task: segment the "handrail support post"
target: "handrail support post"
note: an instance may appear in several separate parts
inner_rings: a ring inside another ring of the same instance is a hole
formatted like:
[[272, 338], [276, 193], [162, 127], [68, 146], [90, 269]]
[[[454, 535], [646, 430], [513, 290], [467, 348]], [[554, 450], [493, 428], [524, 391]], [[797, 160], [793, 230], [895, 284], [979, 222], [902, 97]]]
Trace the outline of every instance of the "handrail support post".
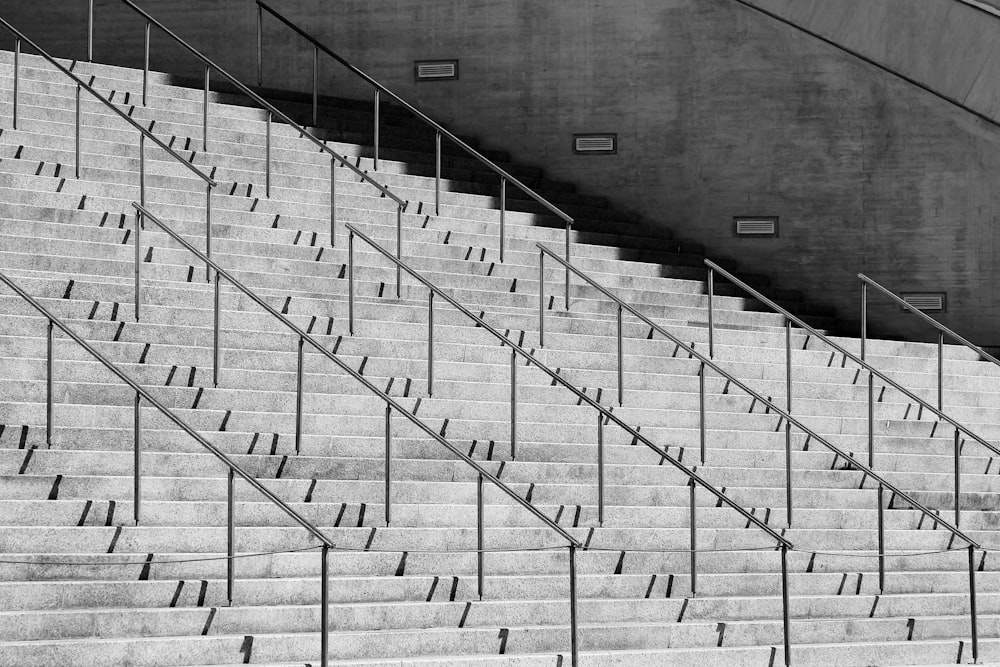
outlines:
[[87, 58], [88, 62], [93, 62], [94, 27], [94, 0], [89, 0], [88, 5], [88, 31], [87, 54]]
[[214, 304], [213, 308], [214, 314], [213, 339], [213, 385], [217, 388], [219, 384], [220, 370], [220, 346], [221, 312], [220, 306], [221, 296], [221, 277], [219, 273], [215, 271], [214, 280]]
[[392, 414], [392, 407], [387, 403], [385, 409], [385, 440], [384, 483], [385, 487], [384, 492], [384, 515], [386, 527], [390, 526], [391, 520], [391, 506], [392, 496], [391, 492], [392, 478], [392, 426], [391, 422]]
[[295, 454], [301, 454], [302, 425], [303, 405], [304, 355], [304, 338], [300, 335], [298, 339], [297, 356], [296, 388], [295, 439]]
[[[402, 261], [402, 246], [403, 242], [402, 235], [402, 205], [398, 205], [396, 219], [397, 242], [396, 247], [396, 256], [398, 260]], [[396, 295], [397, 299], [401, 298], [401, 291], [402, 271], [401, 264], [396, 263]]]
[[620, 407], [623, 407], [624, 391], [624, 355], [623, 332], [623, 306], [619, 303], [617, 309], [617, 365], [618, 401]]
[[336, 247], [336, 162], [335, 158], [331, 157], [330, 164], [330, 247]]
[[440, 217], [440, 192], [442, 169], [442, 136], [440, 131], [436, 131], [435, 138], [435, 215]]
[[208, 150], [209, 112], [210, 80], [211, 68], [206, 65], [204, 72], [204, 93], [203, 116], [203, 149], [206, 153]]
[[434, 368], [434, 291], [429, 289], [428, 296], [428, 359], [427, 382], [427, 389], [428, 397], [433, 397]]
[[978, 663], [979, 652], [978, 647], [977, 600], [976, 599], [977, 589], [976, 585], [975, 564], [975, 548], [971, 543], [968, 547], [970, 593], [969, 601], [970, 603], [970, 614], [973, 663]]
[[76, 109], [75, 120], [75, 177], [79, 180], [81, 172], [81, 86], [77, 84], [75, 92], [75, 105]]
[[482, 600], [484, 596], [484, 496], [484, 479], [481, 473], [477, 477], [477, 589], [479, 600]]
[[312, 107], [312, 123], [315, 128], [318, 124], [318, 92], [319, 62], [319, 51], [318, 47], [314, 47], [313, 51], [312, 72], [312, 90], [313, 94]]
[[147, 107], [149, 69], [150, 53], [150, 38], [151, 24], [147, 20], [144, 27], [144, 63], [142, 89], [142, 105]]
[[13, 83], [13, 102], [12, 125], [14, 130], [18, 130], [19, 83], [19, 66], [21, 46], [21, 41], [18, 37], [15, 41], [14, 60]]
[[598, 447], [597, 451], [598, 465], [598, 523], [601, 528], [604, 524], [604, 498], [605, 484], [604, 451], [604, 414], [598, 411], [597, 420], [597, 441]]
[[265, 129], [265, 197], [269, 199], [271, 195], [271, 133], [272, 113], [269, 109], [266, 114]]
[[324, 544], [322, 548], [321, 559], [321, 608], [320, 612], [321, 632], [321, 667], [328, 667], [329, 663], [329, 567], [328, 559], [329, 553], [329, 545]]
[[[792, 482], [791, 428], [791, 422], [785, 419], [785, 465], [786, 487], [786, 525], [791, 528], [793, 513]], [[793, 379], [791, 342], [792, 328], [791, 320], [785, 318], [786, 338], [786, 412], [790, 415], [792, 411]]]
[[516, 461], [517, 439], [517, 353], [512, 347], [510, 361], [510, 441], [511, 459]]
[[709, 353], [709, 358], [714, 359], [714, 306], [713, 302], [714, 296], [714, 270], [709, 267], [707, 278], [707, 286], [708, 306], [707, 310], [708, 320], [708, 331]]
[[545, 327], [545, 294], [544, 261], [545, 252], [539, 249], [539, 317], [538, 321], [539, 333], [539, 347], [544, 347]]
[[707, 428], [706, 421], [706, 393], [705, 384], [706, 366], [703, 361], [700, 365], [698, 374], [699, 378], [699, 424], [700, 446], [700, 459], [703, 464], [707, 461], [707, 436], [706, 432]]
[[505, 177], [501, 177], [500, 182], [500, 226], [499, 249], [499, 261], [504, 264], [505, 246], [505, 227], [506, 205], [506, 187], [507, 181]]
[[354, 232], [349, 229], [348, 246], [348, 312], [349, 335], [354, 336]]
[[232, 607], [234, 600], [235, 576], [235, 475], [234, 470], [230, 467], [228, 472], [227, 495], [227, 606]]
[[46, 345], [46, 447], [50, 450], [52, 445], [53, 423], [53, 406], [54, 402], [53, 395], [54, 355], [54, 326], [53, 322], [50, 318], [47, 323]]
[[142, 216], [141, 211], [137, 210], [135, 214], [134, 241], [134, 318], [137, 323], [140, 319], [141, 301], [141, 242]]
[[578, 667], [579, 659], [578, 639], [577, 600], [576, 547], [571, 543], [568, 547], [569, 551], [569, 579], [570, 623], [571, 645], [571, 667]]
[[789, 583], [787, 561], [788, 548], [787, 544], [781, 544], [781, 570], [782, 592], [782, 613], [783, 637], [785, 666], [790, 667], [792, 663], [791, 647], [790, 614]]
[[374, 110], [374, 150], [373, 165], [374, 171], [378, 171], [379, 165], [380, 141], [380, 90], [375, 87], [374, 92], [373, 112]]
[[697, 593], [697, 533], [696, 504], [696, 485], [693, 479], [689, 480], [690, 496], [690, 515], [689, 519], [690, 541], [690, 597], [695, 597]]
[[133, 515], [134, 525], [139, 526], [141, 517], [141, 453], [142, 449], [141, 440], [142, 431], [141, 422], [141, 396], [137, 391], [134, 398], [134, 402], [133, 419], [134, 417], [133, 430]]

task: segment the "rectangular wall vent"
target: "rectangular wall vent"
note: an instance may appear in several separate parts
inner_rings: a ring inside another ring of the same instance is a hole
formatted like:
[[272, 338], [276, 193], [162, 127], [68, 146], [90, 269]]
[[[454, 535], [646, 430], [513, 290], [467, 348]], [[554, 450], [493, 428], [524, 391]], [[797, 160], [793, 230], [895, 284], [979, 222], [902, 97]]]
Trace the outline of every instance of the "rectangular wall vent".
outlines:
[[600, 134], [575, 134], [573, 137], [573, 152], [579, 154], [617, 154], [617, 135], [613, 133], [602, 133]]
[[[929, 293], [902, 293], [901, 297], [910, 305], [921, 311], [928, 312], [944, 312], [946, 308], [946, 293], [942, 292], [933, 292]], [[901, 307], [904, 311], [907, 309]]]
[[437, 60], [433, 61], [416, 61], [414, 64], [415, 77], [417, 81], [438, 80], [455, 80], [459, 78], [459, 67], [458, 60]]
[[738, 216], [734, 218], [734, 235], [740, 237], [778, 237], [778, 217], [768, 217], [764, 216], [748, 217], [740, 217]]

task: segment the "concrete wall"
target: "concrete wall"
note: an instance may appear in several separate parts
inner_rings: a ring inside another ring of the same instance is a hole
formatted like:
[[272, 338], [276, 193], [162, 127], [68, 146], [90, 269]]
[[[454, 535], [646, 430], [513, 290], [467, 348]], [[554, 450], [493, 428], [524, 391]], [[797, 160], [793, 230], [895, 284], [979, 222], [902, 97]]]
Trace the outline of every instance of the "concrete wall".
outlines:
[[[948, 291], [949, 311], [942, 320], [983, 345], [1000, 345], [1000, 295], [997, 290], [1000, 135], [996, 128], [839, 51], [729, 0], [477, 0], [277, 1], [273, 3], [366, 70], [456, 130], [481, 136], [489, 146], [508, 148], [521, 160], [545, 165], [552, 176], [570, 180], [688, 238], [706, 243], [714, 256], [733, 256], [749, 269], [771, 274], [781, 286], [799, 288], [853, 317], [859, 315], [856, 273], [864, 272], [900, 291]], [[945, 26], [985, 23], [982, 13], [950, 0], [921, 0], [919, 13], [905, 0], [816, 2], [812, 0], [758, 0], [773, 7], [799, 8], [796, 17], [867, 32], [869, 44], [886, 43], [884, 57], [897, 57], [949, 81], [955, 71], [956, 94], [994, 106], [991, 89], [975, 87], [988, 79], [996, 35], [967, 32], [959, 43]], [[255, 9], [246, 0], [162, 0], [143, 3], [191, 41], [248, 81], [255, 78]], [[98, 2], [98, 58], [135, 65], [141, 62], [141, 24], [112, 2]], [[288, 33], [270, 21], [265, 30], [265, 84], [304, 88], [310, 80], [310, 51], [289, 44]], [[17, 7], [4, 14], [60, 53], [82, 54], [82, 24], [45, 30], [65, 12], [63, 0], [38, 0], [21, 16]], [[571, 154], [572, 133], [609, 130], [619, 134], [618, 155], [585, 158]], [[733, 215], [780, 215], [781, 237], [773, 240], [733, 239]], [[460, 58], [461, 80], [430, 84], [413, 82], [414, 59]], [[950, 64], [916, 58], [919, 43], [929, 52], [942, 34], [959, 46]], [[190, 61], [158, 50], [164, 39], [154, 35], [154, 66], [182, 73], [196, 73]], [[872, 310], [911, 335], [929, 334], [889, 306]], [[330, 74], [332, 65], [323, 63], [323, 92], [368, 93]], [[847, 19], [871, 4], [868, 21], [858, 25]], [[890, 5], [905, 5], [908, 12], [889, 12]], [[820, 6], [836, 5], [827, 18]], [[908, 47], [895, 47], [909, 33]]]

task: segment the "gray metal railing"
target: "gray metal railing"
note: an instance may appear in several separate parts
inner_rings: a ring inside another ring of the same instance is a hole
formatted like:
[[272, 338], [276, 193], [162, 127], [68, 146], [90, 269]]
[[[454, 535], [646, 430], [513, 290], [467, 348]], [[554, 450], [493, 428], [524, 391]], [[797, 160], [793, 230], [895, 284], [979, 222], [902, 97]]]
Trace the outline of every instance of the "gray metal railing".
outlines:
[[871, 286], [908, 311], [916, 315], [938, 331], [937, 350], [938, 355], [937, 372], [937, 407], [939, 411], [944, 411], [944, 394], [943, 385], [944, 363], [943, 348], [946, 335], [947, 336], [979, 354], [981, 358], [991, 362], [1000, 368], [1000, 360], [965, 338], [939, 322], [911, 304], [890, 290], [864, 274], [858, 274], [858, 278], [862, 283], [862, 326], [861, 333], [862, 349], [861, 358], [865, 359], [865, 348], [867, 337], [868, 313], [868, 287]]
[[324, 142], [248, 87], [227, 71], [192, 46], [131, 0], [119, 0], [145, 19], [145, 35], [143, 89], [143, 104], [146, 105], [149, 65], [150, 27], [155, 26], [200, 61], [204, 67], [203, 147], [207, 147], [209, 126], [209, 89], [211, 72], [215, 71], [266, 111], [265, 144], [265, 194], [269, 199], [271, 192], [271, 124], [275, 118], [285, 123], [330, 156], [330, 244], [335, 247], [336, 203], [336, 186], [335, 167], [337, 163], [349, 169], [363, 181], [374, 187], [383, 195], [396, 203], [398, 218], [406, 207], [407, 203], [369, 175], [332, 149]]
[[144, 205], [146, 201], [145, 141], [148, 139], [199, 178], [206, 183], [206, 204], [205, 209], [206, 231], [206, 253], [211, 257], [212, 241], [212, 195], [217, 182], [181, 156], [127, 114], [64, 66], [23, 33], [0, 16], [0, 25], [15, 36], [15, 45], [13, 99], [13, 128], [18, 130], [19, 65], [21, 45], [22, 41], [29, 45], [42, 57], [61, 72], [76, 83], [75, 104], [75, 178], [80, 178], [82, 164], [81, 153], [81, 89], [85, 90], [127, 123], [139, 132], [139, 184], [140, 200]]
[[604, 507], [604, 425], [612, 422], [667, 461], [688, 478], [690, 491], [689, 517], [690, 527], [690, 580], [692, 597], [697, 591], [697, 526], [695, 490], [699, 486], [711, 493], [719, 502], [735, 510], [751, 524], [762, 530], [776, 542], [781, 552], [783, 615], [786, 664], [790, 664], [789, 603], [787, 572], [787, 551], [793, 548], [792, 543], [754, 515], [733, 501], [698, 474], [691, 470], [639, 432], [542, 362], [520, 345], [501, 333], [421, 274], [348, 222], [349, 332], [354, 335], [354, 236], [358, 237], [376, 251], [409, 274], [428, 289], [428, 394], [432, 393], [434, 356], [433, 352], [434, 336], [433, 316], [435, 295], [444, 300], [511, 350], [510, 379], [510, 416], [511, 456], [516, 459], [517, 405], [517, 366], [519, 357], [534, 366], [575, 395], [579, 401], [597, 410], [597, 426], [598, 510], [599, 524], [603, 527]]
[[[484, 535], [484, 482], [487, 480], [569, 543], [571, 626], [573, 665], [577, 664], [576, 591], [576, 550], [581, 547], [581, 543], [543, 513], [467, 455], [326, 348], [311, 335], [296, 325], [240, 281], [196, 248], [141, 204], [133, 203], [136, 213], [136, 230], [143, 228], [140, 219], [155, 225], [208, 266], [215, 276], [213, 343], [213, 377], [217, 380], [219, 376], [220, 298], [220, 281], [224, 279], [275, 318], [298, 337], [296, 381], [296, 426], [295, 443], [296, 453], [301, 452], [304, 361], [304, 348], [306, 344], [332, 362], [385, 403], [385, 486], [384, 509], [386, 526], [391, 524], [392, 490], [392, 436], [391, 421], [393, 413], [399, 413], [425, 434], [475, 470], [477, 474], [477, 572], [478, 592], [481, 600], [485, 594]], [[140, 295], [140, 236], [136, 233], [136, 296]]]
[[[856, 355], [831, 339], [712, 261], [706, 259], [705, 263], [709, 268], [709, 292], [711, 297], [712, 274], [717, 272], [762, 303], [784, 316], [786, 327], [789, 331], [792, 323], [808, 332], [868, 372], [868, 454], [869, 466], [874, 467], [874, 378], [877, 377], [883, 382], [954, 427], [954, 502], [955, 526], [960, 525], [961, 515], [960, 495], [961, 491], [961, 437], [963, 433], [995, 454], [1000, 455], [1000, 449], [962, 424], [918, 396], [882, 372], [875, 368], [865, 360], [865, 336], [861, 340], [861, 356]], [[789, 363], [788, 370], [788, 388], [790, 401], [792, 387], [790, 357], [790, 336], [786, 336]], [[711, 342], [714, 338], [714, 331], [710, 321], [709, 334]], [[708, 299], [710, 313], [712, 308], [712, 299]]]
[[[379, 152], [380, 102], [382, 93], [386, 95], [435, 131], [435, 213], [440, 216], [440, 189], [442, 156], [441, 149], [443, 136], [499, 176], [500, 213], [499, 259], [504, 262], [505, 235], [506, 194], [507, 184], [512, 185], [566, 223], [565, 238], [566, 260], [570, 261], [570, 234], [574, 219], [471, 146], [375, 79], [345, 59], [262, 0], [257, 0], [257, 57], [258, 85], [263, 85], [263, 40], [262, 36], [263, 12], [267, 12], [311, 44], [313, 48], [313, 112], [315, 125], [318, 106], [318, 67], [320, 52], [332, 58], [353, 74], [372, 86], [374, 98], [374, 166], [378, 170]], [[566, 308], [568, 308], [568, 286], [569, 276], [567, 272]]]
[[47, 319], [46, 394], [46, 441], [50, 448], [54, 414], [53, 386], [54, 366], [53, 347], [54, 329], [58, 328], [135, 392], [133, 411], [133, 516], [136, 525], [140, 525], [142, 501], [141, 471], [142, 435], [141, 406], [144, 400], [228, 467], [227, 494], [227, 602], [232, 607], [235, 597], [235, 506], [235, 481], [238, 476], [280, 509], [321, 543], [321, 640], [323, 653], [321, 665], [328, 666], [329, 626], [329, 596], [328, 557], [330, 548], [335, 548], [335, 544], [314, 525], [302, 516], [191, 427], [112, 362], [100, 353], [11, 279], [0, 271], [0, 280]]

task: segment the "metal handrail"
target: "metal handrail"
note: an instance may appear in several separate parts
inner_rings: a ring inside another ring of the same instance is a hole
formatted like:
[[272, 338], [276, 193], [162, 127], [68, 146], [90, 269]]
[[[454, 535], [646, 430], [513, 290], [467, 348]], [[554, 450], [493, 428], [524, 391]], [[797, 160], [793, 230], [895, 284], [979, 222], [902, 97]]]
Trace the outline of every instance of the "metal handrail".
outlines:
[[127, 114], [64, 66], [32, 40], [0, 16], [0, 25], [15, 36], [13, 103], [13, 129], [18, 129], [19, 70], [20, 44], [22, 40], [32, 47], [41, 56], [65, 75], [76, 82], [75, 151], [75, 178], [80, 179], [82, 163], [81, 140], [81, 99], [80, 90], [84, 89], [139, 132], [139, 177], [140, 201], [145, 205], [146, 199], [145, 155], [145, 142], [147, 138], [206, 183], [206, 249], [210, 257], [212, 246], [212, 194], [217, 182], [181, 156], [147, 129], [143, 127]]
[[133, 443], [134, 452], [133, 485], [133, 516], [136, 526], [141, 522], [141, 441], [142, 431], [140, 410], [143, 399], [228, 467], [227, 502], [227, 599], [229, 607], [233, 605], [235, 588], [235, 477], [238, 476], [278, 507], [322, 544], [321, 579], [321, 635], [324, 652], [323, 665], [328, 665], [326, 658], [329, 633], [329, 605], [328, 560], [329, 549], [335, 547], [335, 543], [327, 537], [313, 524], [302, 516], [164, 405], [116, 365], [100, 353], [7, 276], [0, 272], [0, 280], [47, 319], [46, 400], [46, 442], [51, 448], [51, 435], [53, 424], [53, 330], [56, 326], [123, 382], [135, 391]]
[[[794, 323], [822, 341], [858, 365], [869, 373], [868, 382], [868, 449], [870, 465], [874, 455], [874, 395], [873, 378], [878, 377], [881, 381], [928, 410], [942, 420], [951, 424], [955, 430], [954, 441], [955, 477], [954, 491], [955, 513], [955, 524], [959, 525], [961, 516], [960, 501], [961, 480], [960, 460], [961, 452], [960, 433], [963, 433], [996, 454], [1000, 455], [1000, 449], [939, 409], [934, 407], [894, 380], [865, 361], [865, 337], [862, 337], [861, 357], [859, 357], [814, 328], [712, 261], [706, 259], [705, 263], [709, 268], [710, 276], [716, 271], [761, 302], [784, 316], [787, 323]], [[711, 341], [714, 334], [710, 315], [709, 335]], [[709, 307], [711, 313], [712, 302], [710, 297]], [[710, 278], [709, 285], [713, 284]]]
[[[928, 315], [873, 279], [860, 272], [857, 277], [863, 282], [862, 334], [865, 341], [867, 333], [867, 292], [866, 287], [870, 285], [875, 288], [907, 310], [923, 319], [927, 323], [936, 329], [942, 334], [946, 335], [972, 350], [988, 361], [1000, 366], [1000, 360], [987, 352], [983, 349]], [[939, 336], [939, 372], [942, 367], [941, 348], [942, 342]], [[940, 398], [941, 381], [939, 373], [939, 409], [942, 403]]]
[[[576, 609], [576, 550], [584, 545], [495, 476], [463, 452], [330, 351], [308, 333], [296, 325], [229, 273], [183, 238], [142, 205], [132, 202], [136, 212], [135, 256], [136, 308], [138, 313], [140, 289], [140, 231], [143, 227], [142, 220], [150, 221], [202, 261], [213, 271], [215, 276], [213, 374], [217, 382], [219, 372], [220, 282], [223, 278], [287, 327], [298, 336], [296, 390], [296, 453], [300, 452], [304, 366], [304, 344], [308, 344], [385, 402], [385, 495], [384, 505], [386, 526], [391, 524], [391, 473], [392, 453], [391, 418], [394, 411], [404, 416], [413, 424], [477, 472], [477, 577], [479, 598], [483, 599], [485, 588], [484, 563], [484, 500], [483, 483], [487, 480], [567, 541], [569, 550], [572, 664], [578, 664]], [[326, 650], [322, 657], [326, 666]]]
[[[374, 137], [374, 166], [378, 170], [379, 148], [379, 111], [380, 93], [384, 93], [435, 130], [436, 162], [435, 201], [435, 214], [440, 215], [441, 147], [441, 137], [445, 137], [500, 176], [500, 197], [501, 201], [499, 251], [500, 262], [504, 262], [506, 186], [509, 182], [566, 223], [566, 260], [570, 260], [570, 233], [574, 219], [464, 141], [422, 112], [397, 94], [345, 59], [262, 0], [257, 0], [257, 52], [258, 86], [263, 84], [262, 31], [262, 9], [266, 11], [314, 46], [313, 70], [313, 111], [315, 124], [318, 104], [318, 53], [323, 52], [374, 88]], [[566, 301], [568, 309], [569, 296], [567, 287]]]
[[336, 215], [335, 211], [336, 193], [334, 167], [337, 162], [351, 170], [364, 181], [376, 188], [383, 195], [397, 203], [397, 215], [406, 208], [407, 202], [390, 191], [387, 186], [383, 185], [331, 148], [324, 142], [248, 87], [227, 71], [192, 46], [131, 0], [119, 0], [136, 12], [146, 20], [145, 31], [145, 57], [143, 81], [143, 104], [145, 104], [149, 68], [150, 26], [154, 25], [203, 63], [205, 67], [205, 87], [203, 121], [203, 144], [207, 145], [209, 121], [208, 106], [210, 72], [214, 70], [225, 78], [241, 92], [249, 97], [266, 111], [265, 195], [269, 198], [271, 189], [271, 129], [272, 116], [284, 122], [325, 152], [331, 156], [331, 230], [331, 246], [335, 245], [335, 231]]

